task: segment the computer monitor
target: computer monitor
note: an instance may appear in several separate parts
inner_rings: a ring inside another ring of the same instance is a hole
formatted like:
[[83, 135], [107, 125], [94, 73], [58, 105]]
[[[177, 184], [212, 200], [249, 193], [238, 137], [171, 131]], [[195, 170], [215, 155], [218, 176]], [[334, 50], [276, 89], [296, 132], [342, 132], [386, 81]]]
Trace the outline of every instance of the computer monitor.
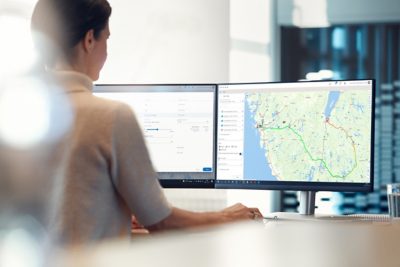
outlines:
[[215, 141], [216, 85], [211, 84], [175, 85], [170, 84], [166, 85], [157, 84], [147, 85], [117, 84], [99, 84], [94, 86], [94, 95], [126, 103], [132, 108], [142, 129], [154, 167], [158, 173], [161, 186], [169, 188], [213, 188], [215, 179]]
[[306, 203], [300, 203], [301, 212], [307, 213], [315, 211], [303, 211], [309, 206], [313, 206], [316, 191], [340, 191], [363, 192], [371, 191], [373, 187], [374, 110], [375, 80], [348, 80], [346, 81], [319, 81], [311, 82], [224, 84], [218, 85], [217, 148], [217, 167], [215, 188], [239, 188], [301, 191]]

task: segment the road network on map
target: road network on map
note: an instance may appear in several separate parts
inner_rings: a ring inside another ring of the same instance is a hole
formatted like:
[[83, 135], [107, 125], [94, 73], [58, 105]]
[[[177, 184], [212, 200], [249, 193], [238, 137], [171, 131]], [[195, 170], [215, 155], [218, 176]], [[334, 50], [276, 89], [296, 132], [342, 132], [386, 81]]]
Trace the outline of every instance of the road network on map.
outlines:
[[360, 90], [352, 91], [326, 91], [293, 93], [289, 92], [254, 93], [246, 95], [246, 105], [250, 112], [254, 128], [259, 134], [259, 145], [264, 149], [267, 164], [272, 176], [277, 180], [286, 181], [348, 182], [369, 182], [370, 166], [369, 162], [370, 152], [371, 111], [370, 100], [371, 96]]

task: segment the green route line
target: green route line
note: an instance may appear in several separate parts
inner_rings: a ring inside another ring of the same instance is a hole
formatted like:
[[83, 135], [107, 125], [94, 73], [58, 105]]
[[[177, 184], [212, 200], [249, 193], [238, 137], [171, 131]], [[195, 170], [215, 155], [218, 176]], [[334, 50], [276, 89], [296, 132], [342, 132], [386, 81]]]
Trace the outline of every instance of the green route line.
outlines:
[[323, 159], [319, 158], [314, 158], [311, 154], [307, 148], [305, 143], [301, 135], [294, 130], [294, 129], [289, 126], [284, 126], [286, 127], [278, 128], [271, 128], [273, 127], [267, 128], [262, 128], [265, 130], [270, 130], [277, 131], [289, 129], [290, 130], [298, 137], [300, 141], [303, 145], [305, 151], [309, 156], [312, 161], [317, 161], [321, 162], [328, 172], [331, 177], [336, 178], [341, 178], [343, 179], [350, 175], [355, 169], [357, 166], [357, 159], [356, 152], [354, 149], [355, 164], [350, 172], [344, 176], [338, 175], [333, 174], [331, 170], [328, 167], [326, 163]]

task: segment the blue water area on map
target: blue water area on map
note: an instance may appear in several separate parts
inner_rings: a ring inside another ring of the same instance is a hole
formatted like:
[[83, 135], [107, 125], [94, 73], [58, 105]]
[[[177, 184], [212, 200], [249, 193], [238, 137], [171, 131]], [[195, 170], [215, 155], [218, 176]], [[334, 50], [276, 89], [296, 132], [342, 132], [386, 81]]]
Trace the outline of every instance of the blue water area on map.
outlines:
[[244, 159], [244, 179], [251, 180], [276, 180], [276, 177], [272, 176], [272, 171], [268, 164], [266, 156], [266, 151], [260, 144], [261, 137], [259, 131], [254, 126], [256, 123], [253, 115], [251, 111], [247, 100], [245, 100], [245, 114], [244, 137], [244, 149], [243, 153]]
[[329, 118], [331, 114], [331, 113], [335, 106], [340, 96], [340, 92], [338, 91], [330, 91], [328, 97], [327, 106], [326, 104], [325, 113], [325, 118]]
[[355, 109], [361, 113], [364, 113], [364, 105], [360, 104], [361, 103], [356, 103], [356, 101], [353, 97], [352, 102], [352, 104]]
[[307, 179], [308, 181], [312, 181], [314, 177], [315, 173], [315, 167], [313, 167], [309, 170], [311, 171], [307, 174]]

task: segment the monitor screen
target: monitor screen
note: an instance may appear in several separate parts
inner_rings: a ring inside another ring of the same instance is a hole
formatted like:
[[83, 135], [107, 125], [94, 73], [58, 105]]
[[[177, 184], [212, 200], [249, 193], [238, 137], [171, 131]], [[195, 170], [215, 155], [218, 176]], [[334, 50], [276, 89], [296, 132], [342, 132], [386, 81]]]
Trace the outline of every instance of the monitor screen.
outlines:
[[126, 103], [133, 109], [143, 133], [154, 166], [159, 175], [160, 183], [165, 187], [202, 187], [206, 188], [214, 187], [215, 175], [215, 121], [216, 85], [129, 85], [125, 84], [113, 85], [103, 85], [95, 85], [94, 95]]
[[374, 108], [374, 80], [350, 80], [348, 81], [329, 81], [277, 83], [221, 84], [218, 89], [217, 142], [217, 167], [215, 188], [243, 188], [312, 191], [371, 191], [373, 186]]

